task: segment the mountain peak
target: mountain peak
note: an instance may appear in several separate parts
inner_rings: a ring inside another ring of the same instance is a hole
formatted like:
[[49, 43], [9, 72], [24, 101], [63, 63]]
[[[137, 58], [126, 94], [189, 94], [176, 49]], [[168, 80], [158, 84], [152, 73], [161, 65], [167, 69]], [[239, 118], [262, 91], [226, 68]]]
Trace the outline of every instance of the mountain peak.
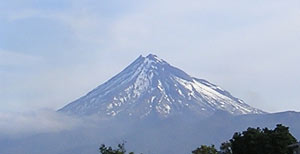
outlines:
[[161, 61], [163, 59], [160, 59], [157, 55], [151, 54], [150, 54], [147, 56], [145, 57], [152, 60], [156, 60]]
[[205, 116], [209, 116], [220, 110], [236, 115], [243, 114], [252, 114], [263, 113], [263, 111], [254, 108], [248, 105], [241, 100], [234, 97], [228, 92], [215, 85], [210, 83], [206, 80], [194, 78], [190, 76], [181, 70], [168, 64], [167, 62], [155, 55], [151, 54], [145, 57], [141, 56], [113, 78], [106, 82], [84, 96], [60, 109], [59, 111], [65, 112], [78, 115], [87, 115], [98, 114], [102, 116], [107, 116], [111, 117], [118, 116], [132, 116], [141, 118], [149, 116], [168, 117], [174, 115], [193, 114]]
[[160, 58], [156, 55], [152, 54], [150, 54], [145, 57], [142, 56], [142, 57], [144, 61], [144, 63], [146, 63], [153, 64], [151, 63], [156, 64], [166, 64], [167, 62]]

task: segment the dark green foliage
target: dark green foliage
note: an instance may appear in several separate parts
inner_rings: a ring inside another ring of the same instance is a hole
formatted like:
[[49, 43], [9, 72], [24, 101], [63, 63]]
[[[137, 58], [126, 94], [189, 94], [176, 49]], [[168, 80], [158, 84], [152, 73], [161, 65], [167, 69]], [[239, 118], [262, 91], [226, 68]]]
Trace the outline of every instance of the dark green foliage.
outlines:
[[203, 145], [202, 144], [200, 148], [199, 146], [196, 150], [192, 151], [192, 154], [217, 154], [217, 150], [216, 150], [214, 145], [209, 146]]
[[221, 144], [220, 149], [220, 153], [223, 154], [232, 154], [231, 143], [229, 142], [225, 142]]
[[[118, 144], [118, 148], [116, 149], [111, 148], [113, 147], [106, 147], [105, 144], [102, 144], [99, 149], [100, 153], [103, 154], [125, 154], [126, 152], [125, 147], [125, 143], [121, 143], [123, 144]], [[132, 152], [128, 153], [131, 154], [135, 154]]]
[[259, 128], [249, 128], [245, 131], [241, 133], [235, 133], [230, 141], [232, 152], [234, 154], [292, 154], [292, 151], [286, 147], [289, 145], [297, 142], [297, 140], [290, 134], [289, 129], [289, 128], [282, 125], [277, 125], [275, 129], [274, 130], [270, 130], [266, 128], [262, 130]]

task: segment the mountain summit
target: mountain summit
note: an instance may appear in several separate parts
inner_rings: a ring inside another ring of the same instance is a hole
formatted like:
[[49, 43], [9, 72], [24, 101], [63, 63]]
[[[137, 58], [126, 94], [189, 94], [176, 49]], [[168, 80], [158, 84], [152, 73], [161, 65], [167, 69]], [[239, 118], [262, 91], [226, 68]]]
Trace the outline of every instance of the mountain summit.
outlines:
[[149, 115], [156, 116], [163, 118], [169, 117], [174, 115], [193, 114], [201, 116], [209, 116], [219, 111], [224, 111], [233, 115], [250, 114], [259, 114], [264, 112], [248, 105], [241, 100], [233, 96], [228, 92], [217, 86], [205, 80], [192, 77], [178, 68], [172, 66], [162, 59], [152, 54], [145, 57], [141, 56], [121, 72], [106, 82], [90, 92], [86, 95], [60, 109], [59, 111], [80, 116], [97, 114], [101, 116], [109, 117], [126, 116], [142, 118], [149, 116]]

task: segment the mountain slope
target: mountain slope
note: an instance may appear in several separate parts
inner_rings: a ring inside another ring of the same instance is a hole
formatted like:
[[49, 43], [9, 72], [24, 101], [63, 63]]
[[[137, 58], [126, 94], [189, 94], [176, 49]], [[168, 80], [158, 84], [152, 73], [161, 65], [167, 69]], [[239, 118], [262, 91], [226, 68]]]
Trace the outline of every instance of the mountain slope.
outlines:
[[120, 73], [105, 83], [99, 86], [84, 96], [60, 109], [59, 111], [80, 116], [97, 114], [101, 116], [110, 117], [118, 116], [119, 117], [133, 117], [142, 118], [150, 116], [161, 117], [167, 117], [175, 115], [181, 115], [192, 114], [204, 116], [210, 116], [220, 109], [234, 115], [247, 114], [259, 114], [264, 112], [248, 105], [241, 100], [232, 96], [230, 93], [215, 85], [205, 80], [192, 77], [181, 70], [172, 66], [163, 60], [154, 55], [151, 54], [146, 57], [140, 56], [131, 64]]

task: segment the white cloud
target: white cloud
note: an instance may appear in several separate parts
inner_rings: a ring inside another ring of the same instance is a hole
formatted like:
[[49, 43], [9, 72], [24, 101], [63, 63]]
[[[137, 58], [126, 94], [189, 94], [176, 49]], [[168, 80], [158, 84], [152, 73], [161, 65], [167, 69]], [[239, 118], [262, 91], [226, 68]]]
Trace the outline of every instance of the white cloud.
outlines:
[[7, 113], [1, 112], [0, 115], [0, 135], [8, 135], [12, 136], [27, 135], [39, 133], [57, 132], [60, 131], [72, 129], [78, 125], [80, 121], [79, 119], [75, 119], [49, 110], [42, 110], [44, 111], [39, 111], [23, 113], [11, 113], [5, 112]]

